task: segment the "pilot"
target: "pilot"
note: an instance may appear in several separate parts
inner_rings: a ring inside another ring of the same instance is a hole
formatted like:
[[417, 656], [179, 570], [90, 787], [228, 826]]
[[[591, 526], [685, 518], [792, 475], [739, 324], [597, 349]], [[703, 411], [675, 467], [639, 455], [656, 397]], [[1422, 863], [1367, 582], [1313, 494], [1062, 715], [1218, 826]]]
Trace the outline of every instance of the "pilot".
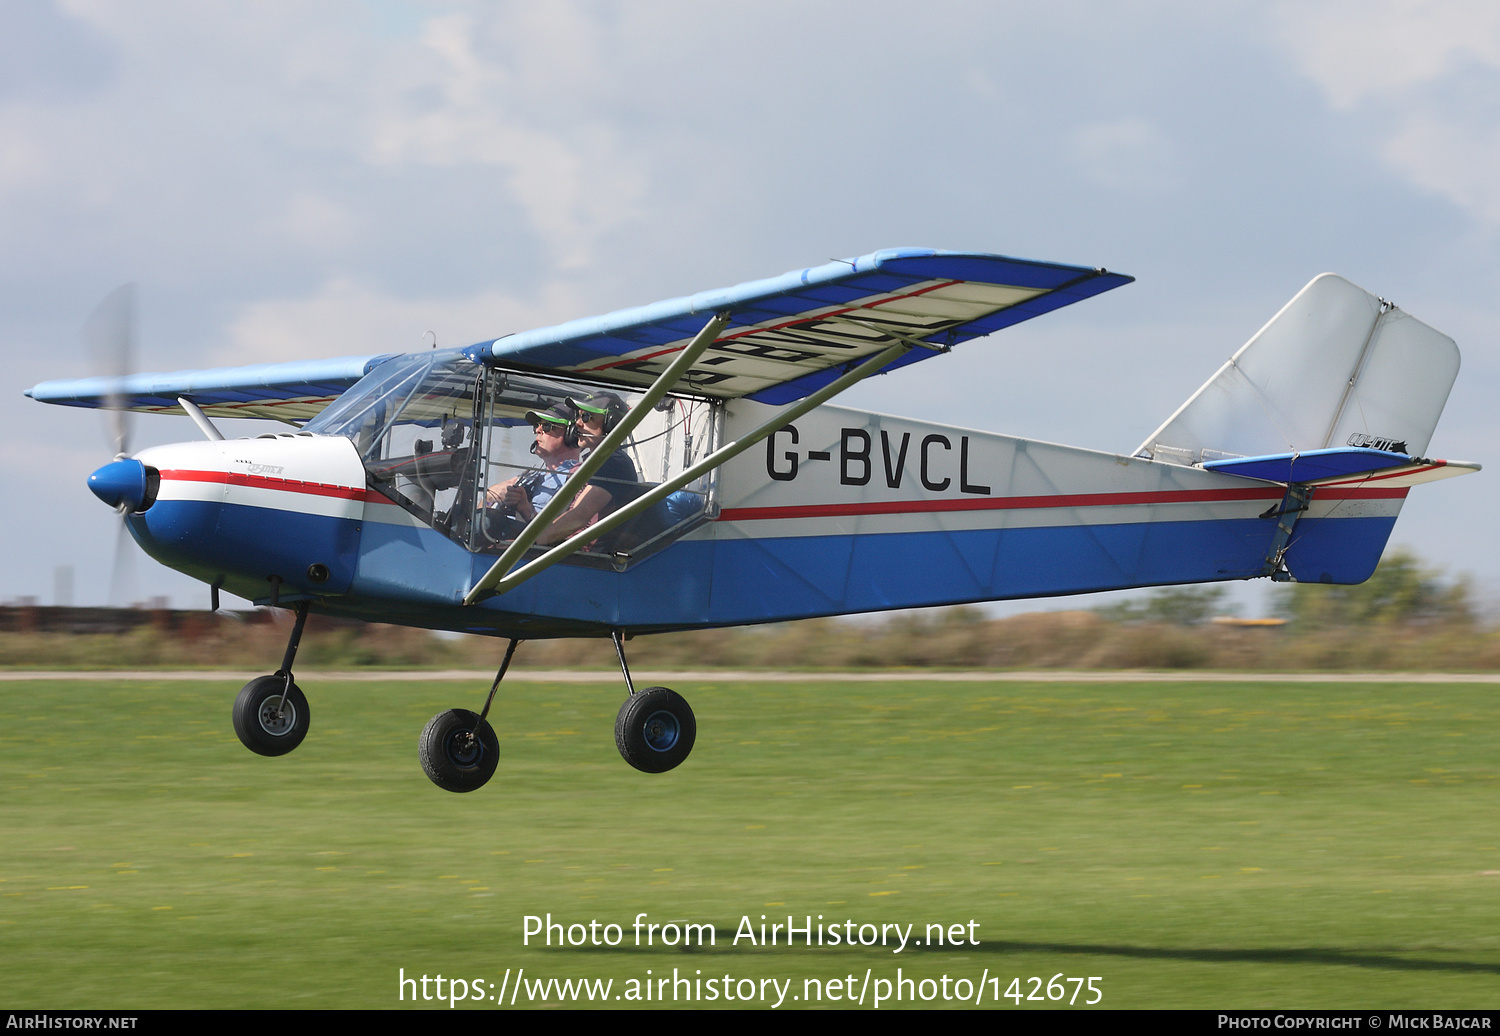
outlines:
[[[578, 496], [571, 508], [560, 516], [538, 537], [537, 543], [545, 545], [559, 542], [601, 517], [610, 513], [641, 495], [645, 490], [633, 463], [624, 450], [618, 450], [609, 457]], [[580, 399], [569, 399], [568, 404], [576, 413], [576, 427], [583, 450], [581, 456], [586, 457], [627, 412], [627, 406], [618, 395], [610, 392], [597, 392]]]
[[561, 488], [580, 458], [580, 439], [574, 424], [572, 411], [564, 404], [559, 403], [541, 411], [528, 411], [526, 417], [534, 432], [534, 441], [530, 449], [542, 463], [543, 468], [490, 486], [486, 494], [486, 506], [493, 508], [505, 506], [524, 522], [529, 522]]

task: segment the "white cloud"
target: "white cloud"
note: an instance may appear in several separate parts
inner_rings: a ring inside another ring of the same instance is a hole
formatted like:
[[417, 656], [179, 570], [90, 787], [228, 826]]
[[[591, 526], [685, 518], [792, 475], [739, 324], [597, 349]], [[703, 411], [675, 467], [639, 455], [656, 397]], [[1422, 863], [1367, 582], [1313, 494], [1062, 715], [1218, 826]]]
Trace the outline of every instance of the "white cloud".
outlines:
[[1328, 0], [1282, 4], [1277, 8], [1276, 19], [1282, 44], [1295, 56], [1302, 71], [1320, 85], [1336, 108], [1349, 108], [1369, 98], [1400, 98], [1414, 88], [1445, 76], [1469, 63], [1500, 66], [1500, 6], [1489, 0]]
[[999, 100], [1002, 96], [1001, 92], [990, 75], [982, 68], [974, 67], [966, 70], [962, 76], [963, 83], [975, 96], [987, 101]]
[[1413, 117], [1402, 120], [1387, 140], [1383, 153], [1388, 162], [1416, 184], [1446, 198], [1492, 226], [1500, 226], [1500, 183], [1496, 180], [1500, 165], [1500, 126], [1468, 123], [1434, 114], [1421, 118]]
[[340, 250], [357, 243], [365, 227], [360, 219], [346, 204], [323, 193], [304, 191], [293, 194], [284, 200], [282, 212], [264, 222], [263, 227], [274, 239], [308, 249], [323, 251]]
[[[643, 150], [613, 119], [611, 69], [620, 62], [605, 25], [568, 3], [483, 6], [464, 14], [428, 13], [414, 38], [380, 36], [359, 4], [264, 3], [228, 8], [145, 0], [123, 7], [95, 0], [68, 0], [69, 13], [106, 48], [113, 74], [85, 94], [57, 95], [21, 90], [0, 100], [0, 232], [13, 239], [29, 228], [104, 214], [88, 230], [109, 240], [103, 249], [137, 257], [159, 242], [161, 262], [184, 282], [207, 272], [197, 256], [210, 253], [230, 267], [215, 274], [240, 277], [235, 268], [302, 251], [358, 267], [373, 232], [369, 226], [386, 198], [422, 183], [482, 185], [494, 209], [516, 226], [497, 227], [508, 239], [526, 238], [545, 274], [580, 270], [600, 261], [599, 242], [639, 221], [650, 172]], [[438, 210], [458, 204], [434, 186], [421, 203]]]
[[1332, 0], [1324, 3], [1285, 4], [1277, 9], [1279, 38], [1302, 72], [1321, 88], [1332, 107], [1341, 110], [1367, 110], [1378, 114], [1386, 128], [1380, 153], [1389, 166], [1416, 185], [1445, 198], [1490, 225], [1500, 225], [1500, 178], [1494, 176], [1500, 154], [1500, 132], [1494, 119], [1500, 100], [1500, 7], [1489, 0]]
[[[560, 269], [576, 269], [594, 261], [596, 239], [637, 218], [647, 179], [643, 165], [602, 117], [556, 117], [569, 98], [590, 86], [608, 61], [604, 49], [570, 4], [556, 4], [499, 12], [484, 24], [461, 14], [429, 20], [421, 40], [430, 58], [403, 72], [401, 90], [386, 108], [374, 114], [369, 150], [375, 162], [440, 166], [478, 165], [499, 167], [541, 240], [547, 242]], [[514, 39], [527, 39], [525, 48], [499, 49]]]
[[0, 196], [13, 192], [20, 193], [46, 183], [49, 166], [45, 150], [36, 139], [22, 133], [0, 133]]

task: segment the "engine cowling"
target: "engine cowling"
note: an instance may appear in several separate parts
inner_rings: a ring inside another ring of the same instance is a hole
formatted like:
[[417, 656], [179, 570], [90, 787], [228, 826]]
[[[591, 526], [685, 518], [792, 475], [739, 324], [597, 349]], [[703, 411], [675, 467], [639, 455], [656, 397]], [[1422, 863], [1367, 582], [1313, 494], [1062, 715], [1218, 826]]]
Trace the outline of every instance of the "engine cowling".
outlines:
[[94, 477], [109, 472], [106, 490], [129, 506], [137, 489], [132, 464], [157, 473], [158, 485], [151, 506], [126, 515], [129, 528], [144, 551], [166, 565], [251, 600], [345, 594], [355, 571], [366, 498], [365, 473], [353, 444], [344, 437], [301, 433], [232, 440], [190, 442], [151, 448], [99, 470]]

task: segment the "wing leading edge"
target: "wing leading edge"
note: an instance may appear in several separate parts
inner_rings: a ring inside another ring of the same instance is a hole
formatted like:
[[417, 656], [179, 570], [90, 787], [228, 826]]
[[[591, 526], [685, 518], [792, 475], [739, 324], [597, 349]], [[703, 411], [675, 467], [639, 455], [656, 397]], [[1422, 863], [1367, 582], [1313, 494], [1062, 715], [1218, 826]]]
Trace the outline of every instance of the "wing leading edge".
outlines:
[[[836, 380], [849, 366], [902, 340], [919, 344], [886, 368], [904, 366], [982, 336], [1131, 282], [1132, 277], [1103, 270], [976, 253], [894, 248], [760, 280], [485, 341], [463, 350], [476, 361], [577, 375], [600, 382], [638, 388], [648, 386], [716, 312], [730, 312], [731, 322], [680, 382], [679, 389], [720, 398], [748, 397], [774, 406], [795, 401]], [[25, 393], [36, 400], [64, 405], [183, 415], [178, 397], [189, 399], [211, 417], [248, 417], [300, 422], [313, 417], [378, 364], [398, 353], [248, 366], [42, 382]]]
[[384, 354], [222, 368], [131, 375], [121, 378], [91, 378], [43, 382], [25, 392], [38, 401], [64, 405], [183, 415], [186, 411], [177, 403], [179, 397], [189, 398], [211, 417], [270, 419], [301, 422], [315, 416], [377, 364], [397, 354]]

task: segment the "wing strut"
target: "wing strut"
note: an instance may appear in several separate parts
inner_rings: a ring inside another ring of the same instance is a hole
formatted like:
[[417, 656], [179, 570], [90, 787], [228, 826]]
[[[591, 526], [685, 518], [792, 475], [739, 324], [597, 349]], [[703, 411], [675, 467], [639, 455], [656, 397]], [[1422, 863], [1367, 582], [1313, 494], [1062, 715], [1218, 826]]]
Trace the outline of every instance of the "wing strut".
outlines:
[[[604, 438], [588, 457], [573, 470], [565, 484], [527, 525], [502, 555], [477, 583], [463, 601], [470, 605], [484, 596], [535, 542], [541, 533], [559, 516], [567, 510], [597, 472], [672, 386], [686, 373], [729, 322], [729, 312], [720, 312], [711, 319], [657, 378], [645, 393]], [[589, 528], [591, 541], [602, 531], [597, 523]]]
[[196, 403], [184, 396], [179, 396], [176, 401], [183, 409], [203, 434], [211, 441], [224, 441], [224, 436]]
[[[507, 592], [606, 533], [638, 515], [673, 493], [765, 439], [783, 426], [824, 403], [859, 381], [880, 372], [885, 366], [913, 348], [907, 341], [897, 341], [813, 394], [782, 410], [737, 440], [726, 444], [696, 464], [577, 533], [524, 566], [501, 578], [514, 546], [488, 571], [463, 600], [466, 605]], [[590, 459], [605, 453], [606, 439]], [[542, 524], [540, 514], [528, 528]]]

